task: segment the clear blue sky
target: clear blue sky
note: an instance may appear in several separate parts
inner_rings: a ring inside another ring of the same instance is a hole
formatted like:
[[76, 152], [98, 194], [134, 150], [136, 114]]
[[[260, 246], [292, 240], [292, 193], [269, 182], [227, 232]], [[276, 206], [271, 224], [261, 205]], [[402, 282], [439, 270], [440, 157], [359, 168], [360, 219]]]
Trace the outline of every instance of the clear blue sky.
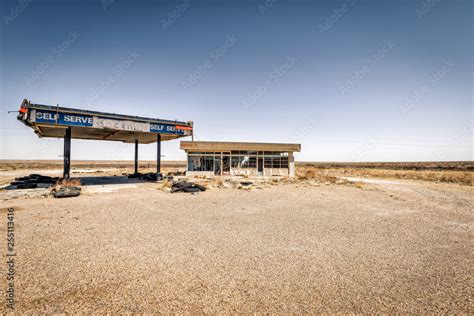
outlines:
[[[473, 160], [473, 1], [448, 0], [401, 0], [295, 1], [277, 0], [235, 1], [160, 1], [90, 0], [75, 1], [1, 0], [1, 61], [1, 98], [0, 159], [58, 159], [62, 153], [62, 140], [39, 139], [7, 110], [17, 110], [23, 97], [37, 103], [171, 119], [194, 120], [197, 140], [284, 142], [302, 143], [302, 151], [296, 159], [306, 161], [394, 161]], [[72, 159], [133, 159], [133, 145], [110, 142], [72, 140]], [[163, 143], [164, 159], [184, 159], [184, 152], [179, 150], [179, 140]], [[155, 145], [141, 145], [140, 159], [155, 159]]]

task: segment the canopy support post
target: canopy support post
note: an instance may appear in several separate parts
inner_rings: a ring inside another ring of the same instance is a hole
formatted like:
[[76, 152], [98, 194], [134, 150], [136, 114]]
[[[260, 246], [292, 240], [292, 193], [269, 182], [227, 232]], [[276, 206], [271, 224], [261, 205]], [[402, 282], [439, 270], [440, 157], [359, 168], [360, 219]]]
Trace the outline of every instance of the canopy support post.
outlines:
[[137, 174], [138, 172], [138, 140], [135, 140], [135, 150], [134, 167], [134, 173]]
[[65, 179], [69, 179], [70, 175], [70, 164], [71, 144], [71, 127], [69, 127], [65, 130], [64, 143], [64, 149], [63, 156], [64, 160], [63, 171], [63, 178]]
[[157, 174], [161, 172], [161, 134], [157, 134]]

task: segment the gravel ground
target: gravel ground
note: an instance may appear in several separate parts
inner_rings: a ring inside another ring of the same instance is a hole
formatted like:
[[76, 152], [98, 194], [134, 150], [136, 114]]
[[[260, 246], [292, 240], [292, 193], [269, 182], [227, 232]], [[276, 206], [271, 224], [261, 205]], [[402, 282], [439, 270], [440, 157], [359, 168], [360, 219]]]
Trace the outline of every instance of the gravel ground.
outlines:
[[[362, 187], [339, 185], [306, 186], [279, 185], [261, 190], [214, 189], [197, 195], [185, 194], [171, 194], [157, 190], [157, 185], [148, 183], [103, 193], [86, 193], [72, 199], [20, 198], [4, 200], [1, 207], [15, 207], [15, 244], [17, 252], [15, 270], [16, 312], [76, 312], [209, 313], [226, 312], [255, 313], [318, 312], [343, 313], [473, 313], [472, 263], [473, 259], [473, 188], [464, 186], [410, 182], [402, 183], [367, 184]], [[0, 287], [0, 311], [5, 312], [5, 286]], [[1, 214], [1, 235], [5, 235], [6, 214], [4, 209]], [[1, 237], [1, 250], [6, 249], [5, 238]], [[5, 275], [5, 264], [1, 264], [1, 274]]]

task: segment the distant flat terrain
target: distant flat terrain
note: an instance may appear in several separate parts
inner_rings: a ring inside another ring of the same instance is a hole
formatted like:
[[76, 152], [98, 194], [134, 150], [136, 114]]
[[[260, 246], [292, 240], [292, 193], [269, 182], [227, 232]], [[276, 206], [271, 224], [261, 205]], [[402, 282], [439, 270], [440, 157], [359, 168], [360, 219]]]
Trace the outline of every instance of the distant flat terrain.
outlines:
[[[0, 160], [0, 170], [36, 169], [55, 169], [63, 167], [63, 160]], [[133, 168], [134, 160], [71, 160], [71, 167], [84, 168], [124, 168], [128, 167]], [[167, 167], [180, 167], [185, 168], [187, 162], [183, 161], [162, 161], [162, 166]], [[149, 167], [156, 167], [156, 161], [140, 160], [140, 166]]]
[[[458, 162], [379, 162], [357, 163], [351, 162], [347, 163], [325, 162], [296, 162], [296, 173], [299, 178], [318, 178], [322, 175], [327, 176], [342, 177], [347, 176], [421, 180], [426, 181], [463, 184], [472, 186], [474, 179], [474, 161], [460, 161]], [[63, 160], [0, 160], [0, 185], [12, 178], [30, 173], [37, 173], [41, 170], [50, 170], [60, 176], [63, 165]], [[119, 175], [133, 172], [134, 161], [80, 160], [73, 160], [71, 164], [72, 172], [78, 175], [85, 172], [98, 171], [102, 173]], [[167, 173], [183, 173], [186, 169], [186, 161], [166, 161], [162, 162], [162, 172]], [[154, 172], [157, 162], [144, 160], [139, 162], [141, 172]]]
[[[305, 167], [326, 168], [354, 168], [404, 170], [425, 170], [448, 171], [474, 171], [474, 161], [440, 162], [302, 162], [296, 161], [297, 166]], [[0, 160], [0, 170], [24, 169], [41, 168], [45, 169], [52, 168], [62, 168], [63, 160]], [[132, 167], [135, 162], [131, 160], [72, 160], [71, 165], [79, 167], [88, 167], [95, 168], [100, 167], [104, 168], [127, 167]], [[186, 161], [174, 161], [162, 160], [163, 167], [186, 167]], [[146, 166], [156, 166], [156, 161], [152, 160], [141, 160], [139, 165]]]
[[376, 169], [405, 170], [421, 170], [444, 171], [474, 171], [474, 161], [464, 161], [442, 162], [429, 161], [431, 162], [298, 162], [298, 165], [303, 166], [310, 166], [320, 168], [343, 168]]

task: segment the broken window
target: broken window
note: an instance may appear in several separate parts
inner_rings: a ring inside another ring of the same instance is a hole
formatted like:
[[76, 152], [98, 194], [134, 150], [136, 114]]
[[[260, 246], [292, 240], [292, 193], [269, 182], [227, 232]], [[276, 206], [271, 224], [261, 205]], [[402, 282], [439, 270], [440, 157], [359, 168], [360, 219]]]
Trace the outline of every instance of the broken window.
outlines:
[[197, 156], [188, 156], [188, 170], [191, 171], [213, 171], [214, 163], [214, 156], [201, 156], [195, 155]]
[[[289, 152], [263, 151], [231, 151], [229, 156], [229, 152], [225, 152], [224, 154], [227, 158], [225, 165], [229, 163], [231, 168], [257, 168], [257, 155], [263, 159], [263, 168], [288, 168], [289, 164]], [[222, 152], [188, 152], [188, 171], [213, 171], [220, 174]], [[229, 168], [228, 165], [224, 168]]]
[[281, 157], [269, 156], [265, 156], [264, 159], [264, 167], [267, 168], [288, 168], [288, 157]]
[[231, 161], [231, 167], [234, 168], [256, 168], [257, 166], [257, 158], [254, 156], [232, 156]]

